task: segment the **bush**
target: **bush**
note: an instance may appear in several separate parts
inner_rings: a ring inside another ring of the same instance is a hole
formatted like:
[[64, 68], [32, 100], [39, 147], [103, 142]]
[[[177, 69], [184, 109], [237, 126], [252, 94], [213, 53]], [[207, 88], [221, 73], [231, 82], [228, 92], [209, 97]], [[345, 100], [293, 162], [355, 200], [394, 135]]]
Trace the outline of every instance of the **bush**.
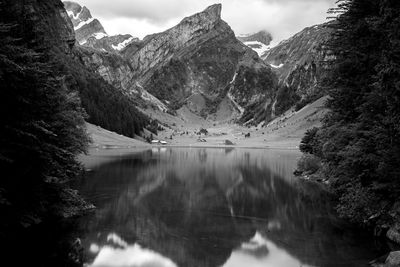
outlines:
[[202, 128], [201, 128], [198, 133], [199, 135], [204, 134], [204, 135], [208, 135], [208, 131], [206, 129]]
[[314, 154], [318, 154], [316, 153], [319, 149], [318, 148], [318, 142], [317, 137], [318, 129], [319, 128], [315, 127], [306, 131], [306, 132], [303, 138], [302, 139], [299, 147], [301, 152], [305, 153]]
[[361, 183], [357, 183], [351, 185], [347, 187], [345, 191], [340, 193], [339, 203], [336, 208], [338, 212], [341, 217], [346, 218], [355, 223], [366, 222], [370, 218], [376, 214], [381, 210], [379, 206], [379, 200], [372, 190], [369, 189], [362, 186]]
[[297, 171], [304, 174], [312, 174], [316, 172], [320, 169], [321, 165], [321, 162], [319, 158], [311, 154], [304, 154], [300, 159], [297, 164]]

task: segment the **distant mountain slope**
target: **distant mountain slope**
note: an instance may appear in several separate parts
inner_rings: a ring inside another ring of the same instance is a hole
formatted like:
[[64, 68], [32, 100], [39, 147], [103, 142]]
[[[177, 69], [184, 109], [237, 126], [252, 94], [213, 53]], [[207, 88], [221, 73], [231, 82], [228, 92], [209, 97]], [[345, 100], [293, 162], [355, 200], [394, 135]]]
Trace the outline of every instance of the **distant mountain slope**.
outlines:
[[285, 111], [291, 104], [302, 102], [303, 105], [321, 96], [323, 93], [318, 85], [325, 72], [326, 61], [330, 59], [329, 53], [324, 46], [324, 44], [330, 36], [331, 30], [328, 23], [324, 24], [306, 28], [289, 39], [282, 42], [268, 51], [265, 56], [264, 61], [270, 65], [278, 76], [279, 81], [281, 97], [277, 97], [275, 105], [278, 108], [272, 112], [280, 114]]
[[270, 49], [270, 44], [273, 38], [271, 34], [266, 31], [261, 31], [254, 34], [246, 35], [241, 35], [237, 36], [238, 41], [239, 40], [249, 47], [256, 51], [261, 58], [264, 58], [265, 53]]
[[245, 42], [257, 41], [262, 43], [266, 45], [269, 45], [273, 38], [271, 34], [268, 32], [264, 30], [253, 34], [245, 35], [240, 35], [236, 37], [240, 40], [240, 41]]

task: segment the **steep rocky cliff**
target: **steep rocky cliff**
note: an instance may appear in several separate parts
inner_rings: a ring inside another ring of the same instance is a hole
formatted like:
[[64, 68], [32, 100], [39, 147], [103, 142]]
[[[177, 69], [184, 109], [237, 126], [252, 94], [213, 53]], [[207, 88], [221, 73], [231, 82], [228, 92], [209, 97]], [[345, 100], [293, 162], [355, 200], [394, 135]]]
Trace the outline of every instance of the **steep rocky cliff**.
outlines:
[[[134, 71], [138, 84], [171, 108], [175, 110], [185, 106], [198, 115], [212, 119], [235, 119], [246, 113], [248, 108], [256, 103], [265, 102], [265, 98], [271, 98], [274, 93], [276, 81], [269, 66], [264, 63], [255, 52], [237, 40], [229, 25], [221, 19], [221, 5], [214, 5], [201, 12], [184, 19], [176, 26], [164, 32], [147, 36], [142, 43], [128, 45], [121, 53], [130, 63]], [[223, 109], [224, 116], [219, 116]]]
[[22, 41], [26, 43], [31, 48], [38, 48], [39, 46], [43, 50], [47, 50], [51, 48], [55, 48], [69, 54], [75, 42], [75, 38], [73, 26], [66, 13], [61, 2], [56, 0], [46, 1], [31, 0], [27, 1], [14, 1], [8, 0], [0, 2], [2, 10], [6, 10], [2, 14], [2, 20], [5, 23], [12, 21], [17, 23], [18, 27], [14, 27], [15, 35], [24, 37]]
[[267, 52], [265, 56], [265, 62], [269, 64], [273, 67], [274, 71], [278, 76], [279, 80], [280, 89], [277, 94], [277, 98], [274, 106], [273, 113], [279, 114], [285, 111], [287, 108], [296, 103], [303, 105], [321, 96], [323, 93], [319, 83], [325, 73], [326, 63], [330, 58], [329, 52], [324, 45], [330, 36], [331, 30], [328, 23], [306, 28], [289, 39], [281, 42], [281, 43]]

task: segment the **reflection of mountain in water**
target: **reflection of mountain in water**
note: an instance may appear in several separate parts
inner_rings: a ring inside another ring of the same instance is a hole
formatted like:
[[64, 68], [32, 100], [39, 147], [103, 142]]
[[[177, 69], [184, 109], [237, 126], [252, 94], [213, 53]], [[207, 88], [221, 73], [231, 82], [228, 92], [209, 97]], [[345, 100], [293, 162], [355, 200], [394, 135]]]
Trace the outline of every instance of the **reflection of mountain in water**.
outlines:
[[[163, 255], [179, 266], [221, 266], [227, 262], [227, 267], [237, 257], [243, 254], [258, 262], [273, 258], [272, 251], [279, 251], [274, 244], [292, 254], [290, 261], [299, 264], [304, 263], [321, 266], [329, 266], [328, 262], [335, 262], [332, 266], [355, 259], [360, 259], [365, 250], [352, 247], [346, 239], [352, 240], [350, 236], [344, 235], [330, 211], [328, 203], [323, 198], [303, 197], [313, 195], [319, 189], [290, 181], [290, 176], [285, 179], [275, 173], [289, 173], [288, 164], [293, 158], [263, 151], [255, 151], [237, 150], [231, 151], [207, 149], [168, 149], [164, 151], [155, 151], [121, 159], [101, 166], [90, 175], [82, 186], [83, 192], [97, 203], [98, 209], [95, 215], [84, 221], [87, 248], [103, 247], [103, 251], [94, 249], [91, 255], [97, 260], [105, 253], [104, 244], [118, 249], [115, 243], [110, 242], [110, 233], [115, 233], [127, 243], [125, 247], [119, 247], [123, 251], [129, 249], [133, 253], [149, 249], [159, 257]], [[253, 244], [254, 237], [263, 238], [264, 245]], [[270, 161], [275, 157], [281, 160]], [[274, 171], [269, 168], [272, 164]]]

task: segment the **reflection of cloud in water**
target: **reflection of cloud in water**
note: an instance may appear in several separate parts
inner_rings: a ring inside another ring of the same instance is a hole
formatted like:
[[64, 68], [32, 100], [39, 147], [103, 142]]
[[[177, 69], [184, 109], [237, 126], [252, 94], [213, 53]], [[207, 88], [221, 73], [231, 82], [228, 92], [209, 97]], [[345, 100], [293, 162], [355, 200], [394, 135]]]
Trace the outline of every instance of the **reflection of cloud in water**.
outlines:
[[116, 234], [114, 233], [110, 233], [107, 237], [107, 241], [110, 242], [114, 243], [114, 244], [119, 246], [123, 248], [128, 247], [128, 245], [126, 241], [125, 241], [120, 237]]
[[[113, 243], [114, 246], [106, 245], [100, 248], [98, 254], [95, 259], [93, 263], [86, 266], [91, 267], [159, 267], [177, 267], [177, 265], [169, 259], [151, 250], [143, 248], [139, 244], [129, 245], [124, 240], [114, 233], [108, 235], [107, 241]], [[99, 247], [95, 244], [92, 244], [90, 248]], [[115, 244], [119, 246], [119, 248], [115, 248]]]
[[273, 243], [265, 238], [258, 232], [253, 237], [249, 242], [243, 243], [239, 249], [233, 251], [230, 257], [227, 261], [222, 267], [241, 267], [245, 266], [260, 267], [275, 267], [280, 266], [291, 267], [310, 266], [301, 263], [301, 262], [289, 254], [284, 250], [278, 247]]
[[152, 153], [158, 154], [156, 153], [165, 153], [167, 152], [167, 148], [163, 147], [159, 148], [160, 147], [154, 147], [151, 149]]

